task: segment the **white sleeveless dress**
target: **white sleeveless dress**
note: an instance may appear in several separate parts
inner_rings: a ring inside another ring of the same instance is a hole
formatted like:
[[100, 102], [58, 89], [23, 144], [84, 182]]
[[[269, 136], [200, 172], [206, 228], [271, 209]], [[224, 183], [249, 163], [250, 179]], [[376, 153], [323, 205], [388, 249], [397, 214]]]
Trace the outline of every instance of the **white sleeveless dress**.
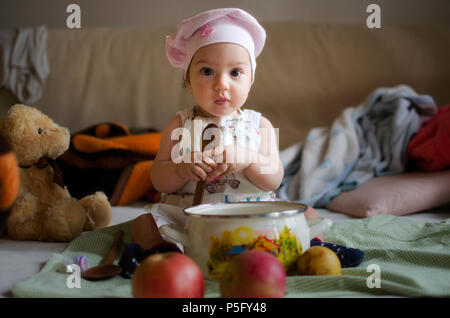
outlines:
[[[181, 161], [184, 156], [189, 157], [191, 151], [200, 151], [201, 147], [201, 134], [203, 130], [208, 124], [213, 123], [217, 125], [221, 131], [223, 146], [236, 145], [249, 148], [255, 151], [259, 151], [260, 141], [259, 127], [260, 123], [261, 113], [247, 109], [237, 110], [238, 115], [208, 118], [204, 117], [194, 116], [195, 106], [176, 113], [181, 117], [182, 127], [187, 131], [189, 131], [191, 138], [182, 138], [180, 142], [175, 146], [172, 153], [179, 157], [176, 159]], [[252, 184], [244, 175], [241, 171], [223, 178], [205, 182], [205, 188], [202, 203], [218, 203], [239, 202], [262, 201], [271, 201], [276, 199], [276, 195], [274, 191], [265, 191]], [[174, 193], [163, 193], [160, 202], [185, 208], [192, 205], [197, 182], [189, 180], [183, 187]]]

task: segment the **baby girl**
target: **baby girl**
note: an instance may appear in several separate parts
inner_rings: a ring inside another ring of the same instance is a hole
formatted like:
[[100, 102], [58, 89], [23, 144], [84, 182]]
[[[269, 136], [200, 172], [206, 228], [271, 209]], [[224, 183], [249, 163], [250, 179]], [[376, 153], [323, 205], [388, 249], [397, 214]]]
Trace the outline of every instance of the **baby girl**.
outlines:
[[[202, 203], [220, 203], [276, 200], [275, 191], [279, 187], [283, 177], [284, 171], [279, 155], [276, 131], [269, 120], [256, 111], [243, 108], [255, 79], [256, 59], [261, 52], [265, 43], [266, 32], [254, 17], [241, 9], [227, 8], [206, 11], [181, 22], [176, 33], [166, 38], [166, 55], [173, 66], [183, 69], [185, 85], [196, 101], [196, 105], [179, 112], [168, 122], [163, 131], [160, 147], [151, 171], [151, 179], [155, 188], [163, 194], [161, 203], [184, 208], [192, 205], [197, 182], [204, 181], [204, 186]], [[144, 215], [133, 222], [136, 232], [154, 225], [150, 215]], [[215, 129], [209, 129], [209, 134], [203, 136], [203, 132], [210, 124], [214, 124]], [[203, 150], [201, 142], [205, 140], [214, 140]], [[313, 209], [306, 214], [307, 218], [317, 216]]]
[[[166, 39], [166, 54], [171, 64], [184, 70], [185, 83], [197, 104], [193, 107], [180, 111], [171, 119], [163, 130], [161, 145], [153, 166], [151, 176], [154, 187], [164, 193], [162, 202], [183, 207], [192, 205], [196, 185], [199, 180], [205, 181], [205, 188], [202, 203], [216, 203], [244, 201], [266, 201], [275, 199], [275, 191], [280, 185], [284, 171], [280, 160], [275, 130], [269, 120], [256, 111], [242, 108], [246, 101], [255, 78], [256, 58], [261, 52], [265, 42], [266, 34], [264, 30], [255, 18], [241, 9], [217, 9], [204, 12], [184, 21], [180, 24], [176, 33]], [[214, 124], [217, 129], [214, 135], [218, 135], [214, 145], [202, 153], [201, 149], [202, 137], [202, 132], [209, 124]]]

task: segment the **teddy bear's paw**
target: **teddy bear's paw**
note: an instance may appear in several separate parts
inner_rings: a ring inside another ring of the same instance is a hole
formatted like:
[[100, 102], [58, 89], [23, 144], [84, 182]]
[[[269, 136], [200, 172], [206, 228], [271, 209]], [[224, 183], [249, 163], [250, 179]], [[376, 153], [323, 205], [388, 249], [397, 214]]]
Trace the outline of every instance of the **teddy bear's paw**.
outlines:
[[9, 238], [19, 240], [35, 240], [39, 237], [40, 227], [37, 225], [38, 221], [38, 199], [30, 193], [26, 192], [18, 197], [6, 221], [7, 231]]
[[85, 208], [86, 212], [87, 219], [83, 230], [91, 230], [108, 226], [112, 219], [112, 209], [107, 197], [103, 192], [97, 192], [83, 198], [79, 201], [81, 205]]
[[86, 217], [84, 209], [75, 198], [66, 198], [55, 201], [51, 207], [49, 207], [45, 210], [41, 211], [40, 216], [40, 226], [42, 229], [42, 234], [39, 239], [42, 241], [53, 241], [68, 242], [81, 234], [84, 225], [86, 221]]

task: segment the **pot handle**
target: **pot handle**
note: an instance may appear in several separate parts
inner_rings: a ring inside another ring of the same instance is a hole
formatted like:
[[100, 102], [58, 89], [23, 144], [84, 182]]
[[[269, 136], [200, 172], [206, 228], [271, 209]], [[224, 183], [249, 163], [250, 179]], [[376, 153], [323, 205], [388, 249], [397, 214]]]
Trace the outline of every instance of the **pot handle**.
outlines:
[[188, 237], [184, 231], [182, 229], [171, 224], [163, 224], [159, 229], [160, 233], [181, 244], [184, 246], [189, 246], [189, 242]]
[[330, 227], [333, 223], [332, 220], [326, 218], [320, 217], [306, 221], [310, 230], [310, 239], [312, 239], [316, 237], [330, 228]]

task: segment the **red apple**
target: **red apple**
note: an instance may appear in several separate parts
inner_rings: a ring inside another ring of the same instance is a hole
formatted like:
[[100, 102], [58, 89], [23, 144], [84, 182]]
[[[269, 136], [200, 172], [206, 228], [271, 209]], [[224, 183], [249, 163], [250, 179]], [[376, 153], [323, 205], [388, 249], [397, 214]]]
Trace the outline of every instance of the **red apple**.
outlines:
[[222, 297], [235, 298], [249, 297], [254, 298], [258, 297], [263, 298], [280, 298], [285, 295], [286, 279], [286, 273], [283, 266], [276, 256], [261, 250], [250, 250], [238, 255], [231, 259], [219, 281], [220, 290]]
[[168, 252], [148, 256], [136, 269], [132, 278], [132, 291], [133, 297], [160, 298], [200, 298], [204, 296], [204, 281], [202, 273], [198, 265], [189, 257], [183, 254], [175, 252]]

